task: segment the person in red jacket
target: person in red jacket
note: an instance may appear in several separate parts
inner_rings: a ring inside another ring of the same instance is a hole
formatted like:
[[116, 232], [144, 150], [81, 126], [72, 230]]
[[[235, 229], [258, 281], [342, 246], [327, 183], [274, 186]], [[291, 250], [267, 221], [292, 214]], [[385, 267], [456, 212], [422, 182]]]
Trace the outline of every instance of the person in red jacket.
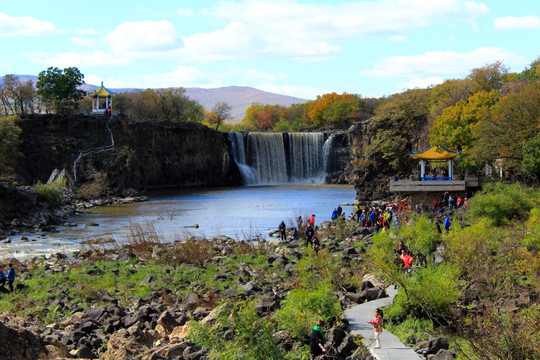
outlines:
[[405, 274], [409, 274], [411, 271], [411, 267], [410, 269], [411, 263], [414, 259], [412, 256], [407, 254], [405, 250], [402, 250], [402, 253], [400, 257], [404, 264], [403, 265], [403, 270]]
[[382, 309], [378, 308], [375, 311], [375, 315], [374, 319], [369, 321], [369, 324], [371, 324], [374, 326], [376, 347], [375, 345], [374, 349], [381, 349], [380, 338], [380, 334], [382, 333], [383, 329], [383, 313]]

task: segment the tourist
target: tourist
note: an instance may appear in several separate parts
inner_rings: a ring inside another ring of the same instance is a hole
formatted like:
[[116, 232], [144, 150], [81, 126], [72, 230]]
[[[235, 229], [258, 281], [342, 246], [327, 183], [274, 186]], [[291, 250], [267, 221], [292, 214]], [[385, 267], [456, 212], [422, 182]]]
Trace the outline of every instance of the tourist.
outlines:
[[298, 216], [297, 221], [296, 219], [299, 231], [301, 228], [302, 230], [303, 222], [302, 216]]
[[411, 272], [411, 263], [413, 262], [414, 258], [410, 255], [407, 253], [405, 249], [403, 249], [400, 257], [403, 262], [403, 272], [406, 274], [410, 274]]
[[460, 195], [460, 197], [458, 197], [456, 202], [457, 206], [457, 208], [461, 208], [463, 204], [463, 199]]
[[7, 272], [7, 279], [10, 291], [11, 292], [13, 292], [13, 284], [15, 280], [15, 272], [13, 268], [13, 266], [10, 262], [9, 267], [9, 268]]
[[450, 209], [454, 209], [455, 208], [454, 199], [451, 195], [450, 195], [448, 199], [448, 204]]
[[314, 326], [310, 339], [310, 346], [311, 358], [312, 360], [316, 357], [327, 352], [324, 346], [324, 334], [321, 328], [322, 324], [322, 320], [319, 320], [316, 326]]
[[374, 326], [375, 336], [375, 345], [374, 349], [381, 349], [380, 338], [380, 334], [382, 333], [383, 329], [383, 313], [382, 309], [378, 308], [375, 311], [375, 315], [374, 319], [370, 320], [369, 323], [370, 324]]
[[342, 208], [338, 203], [337, 209], [337, 213], [338, 217], [341, 216], [343, 212]]
[[305, 231], [306, 244], [306, 248], [307, 247], [311, 245], [311, 241], [314, 235], [314, 230], [310, 223], [308, 223], [308, 224]]
[[2, 268], [0, 268], [0, 288], [5, 289], [5, 284], [7, 281], [7, 279], [5, 273], [4, 273]]
[[451, 227], [451, 222], [449, 216], [447, 215], [444, 221], [444, 225], [446, 233], [447, 234], [449, 233], [450, 225]]
[[285, 241], [286, 239], [286, 226], [283, 220], [282, 220], [278, 228], [280, 233], [280, 241]]
[[313, 214], [309, 217], [308, 221], [309, 225], [310, 223], [313, 228], [315, 225], [315, 214]]
[[332, 220], [336, 220], [338, 216], [338, 212], [337, 212], [336, 208], [335, 208], [332, 213], [331, 218]]
[[319, 246], [320, 248], [320, 243], [319, 239], [315, 236], [314, 235], [311, 242], [316, 254], [318, 254]]
[[298, 230], [295, 226], [293, 229], [292, 240], [298, 240], [299, 238], [298, 234]]

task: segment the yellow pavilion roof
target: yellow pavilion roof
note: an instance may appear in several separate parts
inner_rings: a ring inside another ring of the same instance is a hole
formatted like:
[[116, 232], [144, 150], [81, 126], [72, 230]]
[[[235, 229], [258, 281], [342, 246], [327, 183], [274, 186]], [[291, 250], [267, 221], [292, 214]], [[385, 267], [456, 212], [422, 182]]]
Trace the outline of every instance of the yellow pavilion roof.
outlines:
[[93, 97], [112, 97], [116, 96], [116, 93], [114, 93], [105, 87], [103, 86], [103, 82], [101, 82], [101, 86], [91, 93], [88, 93], [88, 96]]
[[432, 160], [440, 160], [451, 159], [455, 157], [461, 153], [461, 151], [457, 152], [453, 152], [448, 150], [441, 146], [433, 145], [435, 146], [430, 146], [426, 149], [422, 151], [418, 152], [410, 152], [411, 156], [415, 159]]

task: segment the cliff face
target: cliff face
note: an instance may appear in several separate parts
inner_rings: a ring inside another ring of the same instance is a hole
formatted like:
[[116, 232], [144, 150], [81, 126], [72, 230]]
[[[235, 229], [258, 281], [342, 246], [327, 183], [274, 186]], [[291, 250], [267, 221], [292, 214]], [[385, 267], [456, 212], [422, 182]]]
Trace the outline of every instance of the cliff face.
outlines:
[[[229, 152], [228, 140], [224, 134], [194, 123], [176, 123], [165, 121], [156, 121], [132, 122], [121, 116], [113, 119], [109, 125], [114, 141], [112, 150], [97, 152], [82, 157], [77, 166], [77, 185], [100, 180], [113, 194], [121, 194], [130, 188], [139, 191], [154, 187], [219, 186], [240, 185], [240, 178], [237, 168]], [[21, 183], [32, 184], [39, 180], [45, 183], [54, 168], [67, 169], [69, 174], [73, 174], [73, 163], [81, 151], [100, 148], [111, 144], [111, 136], [106, 127], [107, 119], [82, 116], [61, 118], [50, 116], [41, 116], [34, 118], [21, 120], [18, 124], [22, 129], [24, 159], [20, 161], [17, 171], [18, 177]]]

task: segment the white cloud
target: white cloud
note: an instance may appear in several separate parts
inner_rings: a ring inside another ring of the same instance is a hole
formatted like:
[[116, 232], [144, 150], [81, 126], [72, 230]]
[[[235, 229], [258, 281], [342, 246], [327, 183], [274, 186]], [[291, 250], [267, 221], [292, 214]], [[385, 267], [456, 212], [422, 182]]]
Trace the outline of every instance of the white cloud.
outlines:
[[426, 88], [431, 86], [440, 84], [444, 82], [444, 79], [440, 77], [436, 77], [420, 78], [415, 78], [411, 80], [404, 83], [399, 84], [397, 87], [397, 91], [402, 91], [410, 89], [422, 88]]
[[61, 33], [61, 31], [55, 28], [55, 27], [52, 23], [43, 21], [32, 17], [13, 17], [0, 12], [0, 37], [27, 36], [38, 36]]
[[214, 59], [232, 59], [241, 58], [244, 53], [246, 58], [261, 56], [286, 57], [304, 61], [315, 60], [328, 60], [341, 51], [339, 42], [371, 37], [392, 38], [399, 41], [403, 40], [403, 31], [421, 27], [425, 27], [445, 21], [470, 21], [489, 12], [486, 5], [472, 1], [454, 0], [383, 0], [376, 2], [360, 2], [335, 4], [304, 4], [289, 0], [264, 1], [260, 0], [247, 1], [242, 2], [222, 1], [208, 12], [210, 16], [227, 24], [224, 28], [213, 32], [198, 34], [185, 38], [186, 47], [184, 54], [194, 58], [208, 56]]
[[75, 33], [79, 35], [97, 35], [98, 33], [95, 29], [91, 28], [80, 28], [75, 30]]
[[178, 9], [177, 12], [177, 14], [181, 16], [188, 17], [193, 15], [193, 10], [189, 9]]
[[394, 35], [389, 38], [390, 41], [397, 42], [406, 42], [407, 40], [407, 38], [403, 35]]
[[109, 44], [112, 51], [116, 53], [134, 53], [148, 51], [165, 51], [180, 47], [182, 43], [172, 23], [165, 20], [160, 21], [125, 22], [119, 25], [111, 32], [107, 34], [105, 40]]
[[432, 75], [462, 75], [467, 73], [474, 68], [500, 60], [509, 66], [523, 66], [529, 61], [524, 57], [513, 53], [507, 50], [499, 48], [483, 47], [471, 52], [463, 53], [452, 51], [441, 51], [427, 52], [421, 55], [407, 56], [399, 56], [385, 57], [371, 70], [361, 72], [361, 75], [379, 78], [412, 77], [424, 77]]
[[506, 17], [496, 18], [494, 21], [494, 25], [497, 30], [519, 30], [536, 29], [540, 29], [540, 17], [536, 16], [531, 16], [517, 17], [510, 16]]
[[232, 76], [235, 78], [240, 78], [250, 80], [263, 80], [272, 81], [276, 80], [276, 75], [263, 72], [256, 69], [245, 69], [237, 67], [232, 67], [227, 69], [226, 74], [228, 76]]
[[96, 48], [97, 46], [97, 42], [95, 39], [91, 38], [82, 38], [77, 37], [73, 38], [70, 38], [69, 41], [74, 44], [80, 46], [90, 48]]
[[136, 74], [125, 77], [107, 80], [108, 87], [117, 88], [158, 88], [181, 87], [218, 87], [222, 85], [216, 80], [219, 75], [207, 72], [203, 72], [196, 68], [191, 66], [180, 66], [173, 71], [168, 73], [154, 74]]
[[79, 53], [73, 52], [67, 52], [55, 54], [41, 53], [31, 53], [26, 55], [34, 62], [51, 66], [64, 67], [70, 67], [74, 66], [79, 67], [119, 66], [131, 65], [131, 61], [128, 57], [115, 54], [111, 54], [96, 50], [97, 51]]

